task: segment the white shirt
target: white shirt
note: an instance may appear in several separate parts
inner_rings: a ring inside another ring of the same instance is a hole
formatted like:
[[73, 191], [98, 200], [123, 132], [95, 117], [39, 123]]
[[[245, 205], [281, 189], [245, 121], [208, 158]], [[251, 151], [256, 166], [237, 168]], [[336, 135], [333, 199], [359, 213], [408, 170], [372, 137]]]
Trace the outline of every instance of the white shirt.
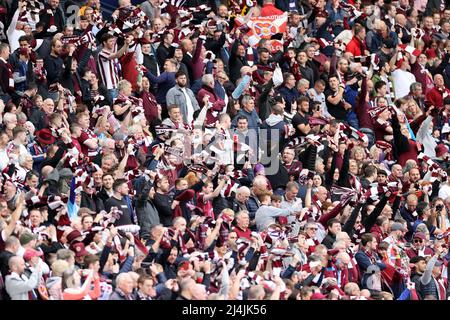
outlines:
[[180, 88], [184, 95], [186, 100], [186, 104], [187, 112], [186, 116], [187, 118], [187, 123], [190, 124], [192, 123], [193, 119], [194, 108], [192, 102], [187, 93], [186, 88], [182, 87], [184, 88]]
[[9, 159], [8, 155], [6, 151], [6, 149], [2, 149], [1, 151], [0, 149], [0, 170], [3, 170], [9, 163]]
[[411, 73], [400, 69], [396, 69], [392, 74], [394, 84], [394, 88], [395, 94], [396, 99], [402, 98], [408, 95], [410, 90], [410, 85], [415, 82], [416, 82], [416, 80], [415, 76]]
[[19, 49], [19, 43], [18, 39], [26, 33], [22, 30], [17, 30], [16, 27], [19, 16], [19, 10], [17, 9], [7, 30], [7, 36], [9, 41], [10, 47], [11, 52], [14, 52], [18, 47]]
[[98, 55], [99, 74], [102, 81], [108, 89], [113, 89], [117, 88], [118, 83], [120, 79], [119, 80], [118, 68], [119, 62], [117, 58], [109, 59], [109, 58], [112, 53], [103, 48]]
[[450, 185], [447, 183], [443, 183], [445, 184], [441, 184], [440, 191], [439, 189], [438, 197], [444, 200], [444, 201], [448, 198], [446, 197], [450, 197]]
[[307, 91], [308, 96], [314, 101], [316, 102], [320, 102], [321, 104], [320, 109], [321, 107], [322, 113], [325, 117], [329, 117], [331, 116], [328, 111], [326, 103], [326, 98], [323, 92], [320, 94], [318, 94], [316, 90], [313, 88], [312, 88]]

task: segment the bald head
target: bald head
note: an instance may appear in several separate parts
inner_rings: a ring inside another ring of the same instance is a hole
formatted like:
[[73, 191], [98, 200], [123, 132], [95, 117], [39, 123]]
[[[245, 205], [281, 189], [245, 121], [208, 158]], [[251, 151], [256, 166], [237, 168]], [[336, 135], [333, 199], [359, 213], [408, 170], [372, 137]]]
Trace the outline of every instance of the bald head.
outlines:
[[13, 256], [9, 259], [8, 264], [9, 268], [11, 272], [15, 272], [16, 273], [21, 274], [24, 272], [25, 266], [25, 262], [23, 258], [19, 256]]
[[47, 178], [50, 173], [54, 170], [54, 168], [50, 166], [44, 166], [42, 169], [41, 174], [42, 172], [42, 177]]
[[190, 299], [192, 298], [192, 294], [190, 288], [194, 286], [196, 283], [192, 278], [188, 277], [186, 278], [185, 278], [179, 283], [180, 291], [182, 296], [188, 299]]
[[399, 13], [396, 16], [395, 20], [397, 21], [395, 22], [401, 26], [405, 26], [406, 25], [406, 21], [407, 21], [405, 16], [403, 14]]
[[207, 300], [207, 295], [205, 286], [201, 284], [197, 284], [197, 283], [192, 286], [190, 286], [191, 290], [191, 295], [193, 300]]
[[250, 287], [248, 291], [248, 300], [263, 300], [265, 295], [264, 287], [261, 285], [254, 285]]

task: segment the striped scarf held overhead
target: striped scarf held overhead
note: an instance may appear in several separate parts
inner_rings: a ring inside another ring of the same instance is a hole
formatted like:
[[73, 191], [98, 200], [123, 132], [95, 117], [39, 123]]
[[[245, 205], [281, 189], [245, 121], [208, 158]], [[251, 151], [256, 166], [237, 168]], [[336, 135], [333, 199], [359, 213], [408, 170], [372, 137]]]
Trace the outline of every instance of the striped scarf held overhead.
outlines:
[[246, 50], [246, 59], [248, 63], [248, 64], [251, 68], [254, 64], [254, 55], [253, 48], [250, 46], [248, 46]]
[[78, 35], [70, 36], [65, 36], [61, 37], [61, 42], [66, 45], [71, 44], [72, 44], [76, 47], [78, 47], [82, 45], [86, 45], [90, 44], [93, 46], [92, 49], [94, 52], [96, 49], [96, 45], [95, 38], [92, 32], [93, 31], [87, 31], [89, 32], [85, 32], [83, 35], [77, 36]]
[[447, 173], [436, 163], [429, 157], [424, 154], [425, 153], [420, 153], [417, 157], [419, 161], [426, 163], [428, 168], [427, 171], [430, 175], [430, 180], [428, 180], [432, 183], [438, 179], [441, 178], [444, 182], [447, 178]]

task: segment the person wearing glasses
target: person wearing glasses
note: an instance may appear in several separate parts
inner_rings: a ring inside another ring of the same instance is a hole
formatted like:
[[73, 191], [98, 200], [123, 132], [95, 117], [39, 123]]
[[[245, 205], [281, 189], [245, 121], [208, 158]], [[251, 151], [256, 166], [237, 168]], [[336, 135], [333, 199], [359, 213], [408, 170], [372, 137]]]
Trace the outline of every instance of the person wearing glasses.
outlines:
[[426, 236], [424, 233], [420, 232], [416, 232], [413, 237], [413, 240], [412, 247], [406, 250], [406, 253], [410, 259], [417, 256], [422, 257], [431, 257], [433, 254], [433, 250], [429, 247], [427, 245], [427, 241]]
[[315, 249], [316, 246], [320, 244], [320, 242], [317, 238], [317, 234], [318, 226], [316, 222], [309, 222], [305, 225], [306, 239], [306, 243], [308, 246], [308, 251], [309, 253], [313, 253]]

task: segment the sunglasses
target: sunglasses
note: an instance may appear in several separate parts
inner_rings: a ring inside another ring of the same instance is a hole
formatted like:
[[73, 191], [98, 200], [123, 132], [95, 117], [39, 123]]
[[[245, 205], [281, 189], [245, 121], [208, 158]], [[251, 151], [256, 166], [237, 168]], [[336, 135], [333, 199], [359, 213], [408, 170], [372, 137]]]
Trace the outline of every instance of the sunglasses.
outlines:
[[421, 243], [424, 241], [421, 239], [414, 239], [414, 243]]

